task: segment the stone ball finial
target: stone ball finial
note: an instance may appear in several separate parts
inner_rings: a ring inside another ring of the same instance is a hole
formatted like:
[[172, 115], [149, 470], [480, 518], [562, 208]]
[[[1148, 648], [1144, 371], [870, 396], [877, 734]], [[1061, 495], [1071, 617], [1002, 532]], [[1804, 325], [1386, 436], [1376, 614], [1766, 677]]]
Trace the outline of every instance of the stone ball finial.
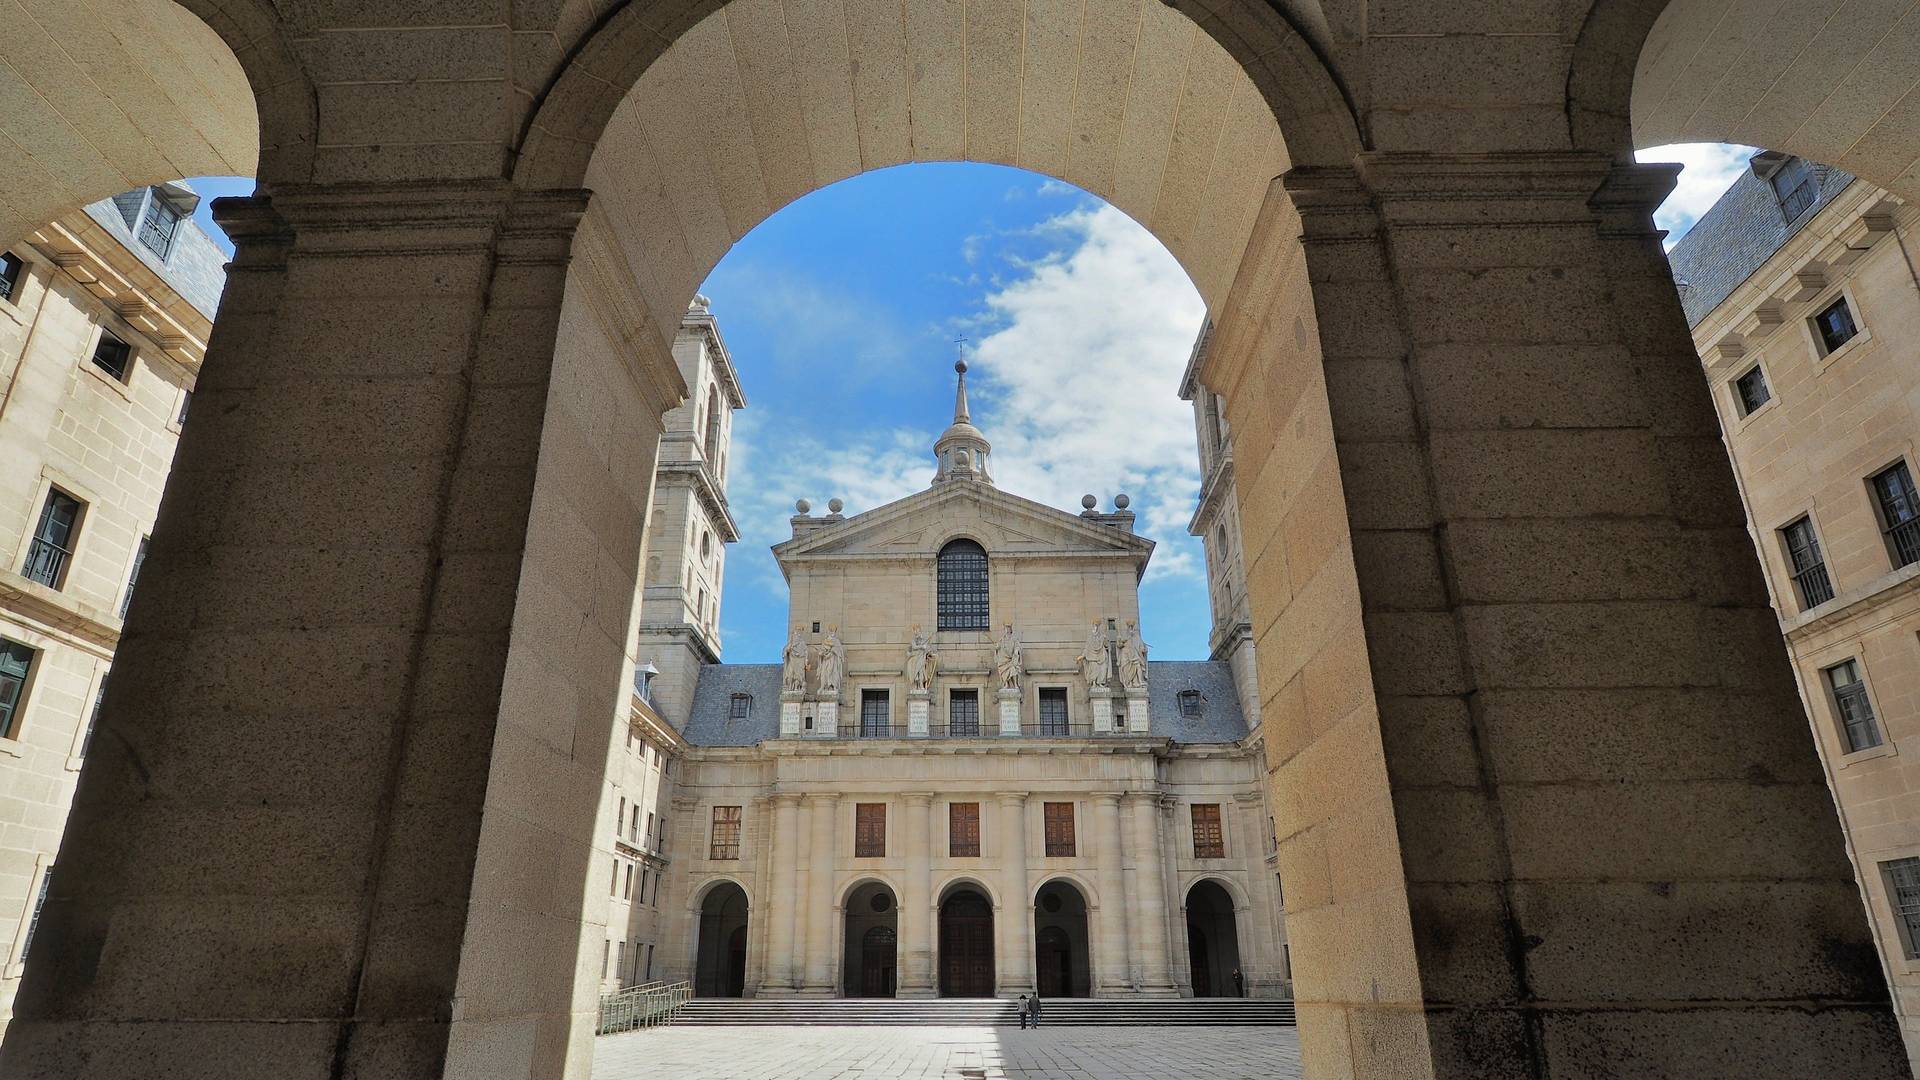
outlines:
[[835, 497], [830, 499], [828, 503], [828, 512], [837, 514], [841, 512], [844, 506], [843, 501], [839, 498]]
[[1080, 502], [1084, 510], [1092, 510], [1096, 508], [1097, 504], [1097, 500], [1095, 496], [1091, 494], [1084, 494]]
[[1126, 510], [1130, 505], [1130, 497], [1123, 493], [1116, 495], [1114, 502], [1115, 507], [1120, 510]]
[[968, 365], [964, 359], [960, 359], [955, 362], [954, 369], [959, 374], [965, 374], [969, 369]]
[[804, 515], [810, 512], [811, 506], [808, 500], [804, 499], [798, 499], [795, 504], [795, 509], [798, 514]]

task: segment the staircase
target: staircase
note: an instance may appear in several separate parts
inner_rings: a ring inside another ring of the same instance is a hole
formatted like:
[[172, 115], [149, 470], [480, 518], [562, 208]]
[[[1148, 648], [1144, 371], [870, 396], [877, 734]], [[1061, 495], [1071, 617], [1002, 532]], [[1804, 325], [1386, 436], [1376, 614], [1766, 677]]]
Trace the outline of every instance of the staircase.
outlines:
[[[1008, 999], [874, 999], [708, 998], [689, 1001], [671, 1022], [681, 1025], [912, 1026], [1018, 1026], [1017, 1001]], [[1044, 1000], [1042, 1022], [1051, 1026], [1116, 1025], [1139, 1026], [1294, 1025], [1294, 1002], [1286, 999], [1242, 999], [1134, 998], [1086, 999], [1053, 998]]]

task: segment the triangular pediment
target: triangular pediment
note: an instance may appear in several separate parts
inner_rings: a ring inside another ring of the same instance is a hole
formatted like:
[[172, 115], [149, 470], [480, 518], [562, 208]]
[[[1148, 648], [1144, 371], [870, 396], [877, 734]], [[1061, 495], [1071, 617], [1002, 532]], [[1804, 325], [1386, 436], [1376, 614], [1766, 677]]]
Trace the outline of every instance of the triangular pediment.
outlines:
[[1098, 557], [1131, 559], [1142, 572], [1155, 544], [1151, 541], [1110, 525], [1003, 492], [991, 485], [954, 481], [819, 528], [772, 548], [781, 564], [819, 559], [931, 557], [951, 539], [964, 536], [980, 542], [990, 553]]

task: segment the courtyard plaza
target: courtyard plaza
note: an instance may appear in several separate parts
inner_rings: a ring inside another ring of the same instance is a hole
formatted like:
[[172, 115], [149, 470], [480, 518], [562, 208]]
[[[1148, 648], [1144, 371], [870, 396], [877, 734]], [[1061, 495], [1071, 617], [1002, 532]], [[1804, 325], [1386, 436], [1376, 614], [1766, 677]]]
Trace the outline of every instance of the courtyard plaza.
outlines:
[[674, 1080], [1159, 1080], [1297, 1080], [1302, 1076], [1298, 1035], [1292, 1027], [1045, 1027], [1030, 1031], [1015, 1027], [691, 1026], [658, 1028], [596, 1039], [592, 1080], [635, 1080], [643, 1076]]

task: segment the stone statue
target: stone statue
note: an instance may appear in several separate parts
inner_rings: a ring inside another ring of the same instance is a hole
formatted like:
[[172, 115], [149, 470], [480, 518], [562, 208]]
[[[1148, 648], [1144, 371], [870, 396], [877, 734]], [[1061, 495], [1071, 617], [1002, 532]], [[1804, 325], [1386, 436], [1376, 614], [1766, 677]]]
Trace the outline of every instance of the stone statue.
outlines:
[[1138, 635], [1133, 621], [1129, 620], [1119, 642], [1119, 673], [1122, 684], [1127, 690], [1144, 690], [1147, 686], [1147, 656], [1148, 648]]
[[920, 627], [916, 625], [908, 651], [907, 670], [911, 688], [918, 691], [928, 691], [938, 668], [938, 655]]
[[1104, 628], [1100, 621], [1095, 621], [1083, 652], [1078, 658], [1090, 690], [1099, 691], [1109, 689], [1113, 679], [1112, 664]]
[[782, 690], [790, 692], [804, 692], [806, 688], [806, 675], [808, 666], [809, 648], [804, 639], [804, 631], [802, 625], [795, 625], [787, 645], [783, 651]]
[[1024, 669], [1021, 638], [1010, 622], [1005, 625], [1005, 631], [995, 647], [994, 664], [1003, 689], [1019, 689]]
[[837, 632], [837, 627], [830, 625], [827, 632], [827, 640], [820, 646], [816, 663], [819, 693], [823, 699], [837, 700], [845, 667], [845, 648]]

